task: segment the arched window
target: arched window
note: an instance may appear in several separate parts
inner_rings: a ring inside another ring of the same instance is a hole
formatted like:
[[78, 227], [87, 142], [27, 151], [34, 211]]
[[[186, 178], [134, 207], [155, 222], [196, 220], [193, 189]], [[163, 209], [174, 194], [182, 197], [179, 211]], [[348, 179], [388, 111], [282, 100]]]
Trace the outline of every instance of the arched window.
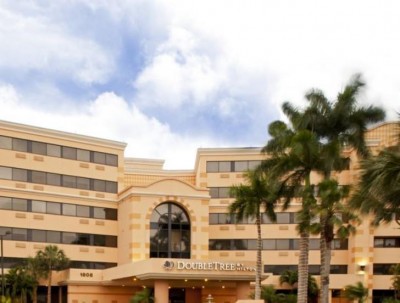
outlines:
[[170, 202], [169, 202], [158, 205], [153, 211], [150, 222], [150, 258], [190, 258], [190, 223], [188, 215], [182, 208], [175, 204]]

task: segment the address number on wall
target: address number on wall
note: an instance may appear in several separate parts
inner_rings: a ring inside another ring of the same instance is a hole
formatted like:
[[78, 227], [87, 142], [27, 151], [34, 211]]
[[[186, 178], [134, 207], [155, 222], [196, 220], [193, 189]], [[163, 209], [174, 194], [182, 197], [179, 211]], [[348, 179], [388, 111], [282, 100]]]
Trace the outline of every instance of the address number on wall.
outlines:
[[81, 272], [80, 275], [82, 277], [93, 277], [93, 273], [83, 272]]

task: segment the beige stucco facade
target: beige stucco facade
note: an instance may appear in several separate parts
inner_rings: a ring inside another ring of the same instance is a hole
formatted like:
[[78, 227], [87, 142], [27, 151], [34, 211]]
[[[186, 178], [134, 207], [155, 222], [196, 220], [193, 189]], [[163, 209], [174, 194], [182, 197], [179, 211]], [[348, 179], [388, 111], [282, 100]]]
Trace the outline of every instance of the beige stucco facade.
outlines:
[[[255, 165], [265, 157], [258, 148], [222, 148], [198, 149], [193, 171], [165, 171], [161, 160], [124, 158], [124, 143], [17, 124], [2, 121], [0, 126], [0, 234], [10, 230], [11, 235], [4, 237], [4, 255], [6, 265], [33, 255], [48, 244], [57, 244], [73, 262], [72, 268], [55, 274], [54, 285], [60, 301], [71, 303], [126, 303], [138, 291], [144, 288], [154, 288], [157, 303], [202, 303], [211, 295], [214, 303], [231, 303], [248, 299], [253, 286], [256, 251], [252, 245], [256, 235], [256, 226], [250, 222], [235, 224], [225, 220], [228, 206], [232, 200], [227, 194], [228, 187], [243, 182], [245, 169]], [[336, 300], [335, 291], [361, 280], [370, 290], [370, 298], [375, 290], [390, 290], [390, 275], [377, 273], [377, 266], [400, 263], [400, 246], [390, 247], [376, 244], [388, 239], [400, 244], [399, 228], [395, 223], [371, 229], [368, 218], [364, 218], [355, 235], [351, 236], [345, 244], [337, 243], [337, 248], [332, 250], [332, 263], [338, 270], [331, 275], [332, 303]], [[293, 214], [301, 208], [301, 201], [294, 199], [286, 212], [278, 210], [281, 222], [262, 224], [262, 237], [266, 244], [261, 256], [265, 267], [263, 285], [273, 284], [277, 289], [288, 288], [279, 284], [279, 270], [297, 265], [299, 252], [296, 245], [298, 238]], [[161, 239], [154, 227], [155, 211], [167, 203], [178, 206], [188, 218], [188, 224], [180, 226], [178, 237], [172, 231], [174, 222], [168, 224], [169, 240], [179, 239], [181, 258], [173, 257], [172, 244], [167, 242], [168, 253], [160, 251], [158, 257], [154, 257], [153, 247], [159, 247], [151, 239]], [[386, 123], [369, 130], [366, 136], [368, 145], [375, 153], [387, 146], [398, 144], [398, 123]], [[349, 169], [336, 175], [341, 185], [354, 184], [359, 176], [359, 165], [356, 153], [348, 149], [347, 154], [351, 160]], [[318, 266], [320, 254], [318, 249], [311, 249], [309, 259], [310, 266]], [[320, 177], [315, 173], [312, 181], [317, 183]], [[359, 265], [365, 265], [365, 270], [361, 273]], [[182, 246], [183, 239], [191, 245]], [[317, 236], [312, 236], [314, 243], [319, 240]], [[181, 236], [190, 234], [189, 240]], [[54, 154], [59, 148], [61, 154]]]

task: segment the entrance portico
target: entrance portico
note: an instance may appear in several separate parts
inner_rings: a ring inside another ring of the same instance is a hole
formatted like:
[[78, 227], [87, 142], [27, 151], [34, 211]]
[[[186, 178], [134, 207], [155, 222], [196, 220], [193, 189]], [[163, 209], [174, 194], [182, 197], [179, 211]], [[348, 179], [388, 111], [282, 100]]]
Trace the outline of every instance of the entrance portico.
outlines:
[[[126, 281], [125, 284], [136, 285], [142, 285], [148, 287], [154, 287], [154, 293], [157, 303], [200, 303], [205, 302], [206, 297], [211, 294], [215, 303], [234, 302], [241, 300], [248, 299], [251, 291], [249, 283], [255, 280], [255, 269], [254, 264], [231, 262], [223, 262], [212, 260], [203, 261], [187, 259], [159, 259], [155, 258], [136, 262], [104, 270], [103, 275], [103, 280], [114, 281]], [[178, 290], [182, 291], [182, 295], [179, 299], [171, 297], [172, 290]]]

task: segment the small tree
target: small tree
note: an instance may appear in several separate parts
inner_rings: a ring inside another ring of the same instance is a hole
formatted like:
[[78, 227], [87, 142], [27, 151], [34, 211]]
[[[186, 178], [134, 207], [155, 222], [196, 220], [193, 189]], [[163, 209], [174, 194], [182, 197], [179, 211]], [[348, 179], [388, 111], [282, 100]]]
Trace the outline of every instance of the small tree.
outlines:
[[47, 295], [47, 303], [51, 303], [51, 296], [52, 274], [52, 270], [59, 271], [67, 268], [70, 260], [66, 256], [63, 250], [58, 249], [58, 247], [54, 245], [48, 245], [42, 250], [38, 251], [35, 257], [37, 260], [39, 267], [43, 269], [43, 277], [47, 279], [48, 284]]
[[155, 302], [154, 293], [153, 289], [146, 288], [141, 291], [138, 292], [131, 298], [130, 303], [153, 303]]
[[400, 299], [400, 264], [396, 264], [391, 267], [390, 272], [393, 276], [391, 279], [392, 279], [392, 285], [395, 292], [395, 299]]
[[365, 287], [362, 282], [358, 282], [354, 285], [348, 285], [345, 287], [344, 294], [345, 297], [350, 300], [357, 300], [358, 302], [359, 303], [363, 303], [366, 298], [367, 298], [368, 294], [368, 288]]

